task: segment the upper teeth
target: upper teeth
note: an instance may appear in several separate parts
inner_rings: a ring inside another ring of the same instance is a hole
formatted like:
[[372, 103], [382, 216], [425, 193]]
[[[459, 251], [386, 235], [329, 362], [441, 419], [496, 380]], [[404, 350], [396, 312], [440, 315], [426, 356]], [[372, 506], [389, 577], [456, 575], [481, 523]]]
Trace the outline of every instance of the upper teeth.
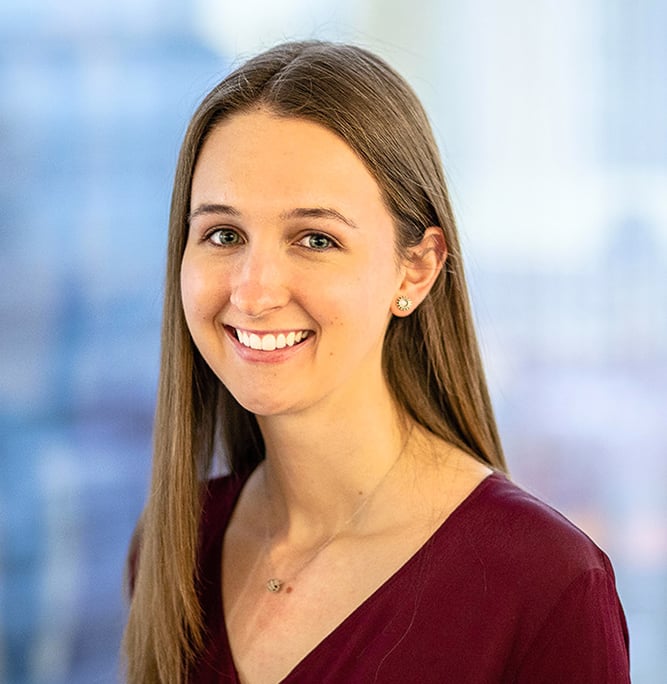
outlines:
[[281, 349], [287, 346], [290, 347], [302, 341], [308, 336], [309, 332], [306, 330], [275, 334], [270, 333], [262, 335], [247, 332], [239, 329], [235, 329], [236, 335], [239, 342], [245, 346], [256, 350], [271, 351], [277, 349]]

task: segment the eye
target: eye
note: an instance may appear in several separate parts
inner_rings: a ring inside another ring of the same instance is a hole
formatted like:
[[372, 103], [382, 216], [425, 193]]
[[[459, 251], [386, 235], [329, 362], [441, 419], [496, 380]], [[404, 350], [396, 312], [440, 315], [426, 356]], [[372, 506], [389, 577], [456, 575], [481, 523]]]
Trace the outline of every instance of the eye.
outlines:
[[320, 233], [310, 233], [302, 238], [298, 243], [300, 245], [316, 251], [324, 251], [338, 247], [337, 243], [327, 235]]
[[241, 236], [239, 234], [236, 230], [228, 228], [221, 228], [211, 231], [206, 237], [207, 240], [215, 245], [224, 247], [235, 246], [242, 242]]

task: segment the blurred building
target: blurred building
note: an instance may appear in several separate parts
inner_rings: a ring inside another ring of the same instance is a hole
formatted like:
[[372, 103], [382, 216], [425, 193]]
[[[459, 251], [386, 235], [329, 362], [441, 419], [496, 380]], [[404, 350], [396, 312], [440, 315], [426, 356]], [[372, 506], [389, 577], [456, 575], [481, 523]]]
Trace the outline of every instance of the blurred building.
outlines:
[[122, 617], [122, 566], [127, 540], [143, 500], [150, 455], [150, 435], [158, 355], [158, 338], [169, 192], [179, 143], [191, 111], [226, 64], [203, 45], [193, 30], [192, 7], [180, 1], [89, 3], [78, 0], [62, 4], [19, 0], [0, 5], [0, 149], [0, 220], [2, 229], [0, 308], [0, 432], [0, 680], [12, 684], [35, 682], [115, 682]]

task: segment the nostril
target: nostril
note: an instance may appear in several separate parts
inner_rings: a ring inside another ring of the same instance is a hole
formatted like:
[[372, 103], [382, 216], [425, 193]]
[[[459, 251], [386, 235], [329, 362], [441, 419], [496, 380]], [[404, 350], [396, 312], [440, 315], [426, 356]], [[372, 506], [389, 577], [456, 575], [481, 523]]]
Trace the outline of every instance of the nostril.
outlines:
[[256, 282], [247, 282], [237, 287], [231, 292], [230, 301], [235, 308], [249, 318], [257, 318], [272, 310], [284, 307], [290, 301], [290, 295], [288, 289], [280, 285], [273, 285], [263, 284]]

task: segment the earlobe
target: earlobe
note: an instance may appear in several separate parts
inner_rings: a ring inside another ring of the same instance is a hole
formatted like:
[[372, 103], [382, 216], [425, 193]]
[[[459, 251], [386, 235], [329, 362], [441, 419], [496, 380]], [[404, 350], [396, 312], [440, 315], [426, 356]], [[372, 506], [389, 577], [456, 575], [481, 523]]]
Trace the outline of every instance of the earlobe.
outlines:
[[404, 270], [404, 276], [392, 307], [392, 312], [399, 317], [408, 315], [424, 300], [441, 271], [447, 256], [447, 246], [442, 229], [438, 227], [428, 227], [420, 243], [411, 248], [403, 266]]
[[412, 302], [410, 298], [404, 295], [400, 295], [395, 299], [395, 304], [399, 311], [403, 313], [410, 311], [412, 306]]

